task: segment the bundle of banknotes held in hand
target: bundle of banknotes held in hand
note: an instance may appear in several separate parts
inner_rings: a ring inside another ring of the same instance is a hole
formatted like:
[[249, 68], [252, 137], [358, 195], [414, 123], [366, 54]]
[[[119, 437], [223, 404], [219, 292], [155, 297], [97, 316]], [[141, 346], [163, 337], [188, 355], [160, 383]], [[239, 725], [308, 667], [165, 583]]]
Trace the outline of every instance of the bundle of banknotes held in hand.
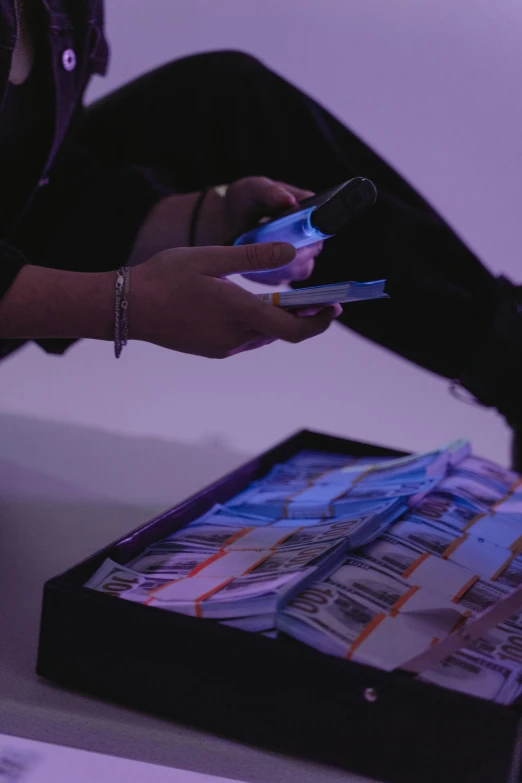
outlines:
[[355, 282], [351, 281], [319, 286], [307, 287], [302, 289], [259, 294], [257, 298], [286, 309], [302, 309], [310, 307], [322, 307], [337, 303], [341, 304], [376, 299], [387, 299], [388, 295], [385, 290], [386, 279], [366, 282]]
[[[518, 614], [511, 606], [509, 596], [522, 585], [522, 477], [472, 454], [468, 442], [460, 440], [430, 452], [396, 459], [350, 457], [343, 454], [301, 451], [222, 506], [215, 506], [207, 514], [157, 542], [124, 566], [107, 560], [85, 586], [128, 600], [217, 622], [284, 641], [288, 637], [327, 653], [390, 671], [403, 668], [430, 683], [507, 705], [522, 693], [522, 598]], [[481, 635], [467, 633], [452, 652], [443, 658], [443, 646], [477, 621]], [[422, 670], [408, 668], [408, 663], [438, 649], [442, 652]], [[482, 622], [504, 607], [500, 622]]]

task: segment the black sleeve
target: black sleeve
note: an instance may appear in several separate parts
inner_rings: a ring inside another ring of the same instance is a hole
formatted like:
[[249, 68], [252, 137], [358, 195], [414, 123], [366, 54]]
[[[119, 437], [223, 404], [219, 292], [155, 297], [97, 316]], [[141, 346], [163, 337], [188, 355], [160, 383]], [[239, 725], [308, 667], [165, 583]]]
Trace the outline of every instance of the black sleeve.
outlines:
[[63, 145], [49, 174], [49, 183], [38, 191], [15, 236], [17, 246], [39, 265], [74, 271], [105, 271], [115, 269], [127, 262], [139, 229], [156, 203], [172, 192], [154, 171], [137, 166], [107, 168], [99, 164], [93, 154], [70, 140]]
[[12, 245], [3, 240], [0, 240], [0, 298], [2, 298], [11, 286], [22, 267], [27, 263], [27, 259], [21, 251]]
[[[0, 296], [10, 287], [26, 258], [30, 258], [30, 263], [52, 268], [74, 271], [93, 272], [113, 270], [126, 263], [140, 228], [156, 203], [173, 192], [156, 172], [137, 166], [126, 166], [112, 169], [101, 166], [94, 156], [80, 145], [68, 140], [62, 147], [50, 172], [48, 184], [38, 190], [14, 235], [13, 242], [16, 246], [0, 244]], [[35, 341], [49, 353], [62, 354], [75, 340], [47, 339]], [[18, 348], [24, 341], [0, 341], [0, 358]]]

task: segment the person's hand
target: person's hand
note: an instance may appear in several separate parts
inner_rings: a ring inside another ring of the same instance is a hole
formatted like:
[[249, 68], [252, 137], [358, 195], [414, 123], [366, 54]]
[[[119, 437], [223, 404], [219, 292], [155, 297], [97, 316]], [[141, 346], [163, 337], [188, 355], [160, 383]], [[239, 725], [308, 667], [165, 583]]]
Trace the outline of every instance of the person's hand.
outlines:
[[[207, 196], [208, 202], [203, 209], [200, 217], [201, 226], [197, 229], [203, 244], [224, 244], [250, 228], [262, 217], [276, 217], [286, 212], [295, 211], [298, 207], [298, 202], [314, 194], [309, 191], [263, 177], [248, 177], [235, 182], [228, 187], [225, 196], [221, 197], [211, 191]], [[298, 250], [292, 262], [283, 268], [260, 273], [250, 273], [245, 276], [249, 279], [269, 285], [278, 285], [308, 278], [312, 274], [315, 259], [322, 249], [322, 241]]]
[[306, 317], [291, 314], [260, 299], [223, 277], [239, 273], [256, 273], [290, 264], [295, 256], [295, 249], [288, 244], [267, 243], [237, 247], [214, 247], [174, 249], [160, 252], [148, 261], [133, 268], [131, 275], [129, 310], [129, 337], [150, 342], [174, 350], [214, 358], [224, 358], [240, 352], [263, 346], [279, 338], [295, 344], [324, 332], [342, 309], [337, 305], [326, 308], [317, 314]]

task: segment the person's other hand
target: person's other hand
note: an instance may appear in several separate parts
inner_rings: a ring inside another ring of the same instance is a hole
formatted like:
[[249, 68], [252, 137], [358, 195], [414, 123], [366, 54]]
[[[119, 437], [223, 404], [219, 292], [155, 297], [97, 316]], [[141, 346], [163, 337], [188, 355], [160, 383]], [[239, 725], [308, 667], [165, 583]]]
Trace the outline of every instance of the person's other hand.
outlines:
[[288, 244], [268, 243], [247, 246], [186, 248], [163, 251], [132, 269], [129, 309], [129, 337], [150, 342], [174, 350], [214, 358], [224, 358], [240, 352], [263, 346], [279, 338], [294, 344], [324, 332], [342, 310], [338, 305], [326, 308], [317, 314], [306, 317], [291, 314], [260, 299], [223, 277], [239, 273], [253, 274], [291, 264], [295, 256], [295, 249]]
[[[250, 177], [238, 180], [229, 186], [220, 204], [209, 205], [202, 213], [202, 220], [207, 224], [202, 226], [202, 236], [217, 239], [216, 244], [228, 242], [254, 225], [261, 217], [275, 217], [298, 209], [298, 202], [313, 195], [313, 193], [282, 182], [274, 181], [265, 177]], [[245, 275], [248, 279], [270, 285], [278, 285], [308, 278], [313, 272], [315, 259], [322, 250], [322, 241], [296, 251], [294, 259], [285, 267], [260, 273], [249, 273]], [[212, 193], [207, 198], [220, 198]]]

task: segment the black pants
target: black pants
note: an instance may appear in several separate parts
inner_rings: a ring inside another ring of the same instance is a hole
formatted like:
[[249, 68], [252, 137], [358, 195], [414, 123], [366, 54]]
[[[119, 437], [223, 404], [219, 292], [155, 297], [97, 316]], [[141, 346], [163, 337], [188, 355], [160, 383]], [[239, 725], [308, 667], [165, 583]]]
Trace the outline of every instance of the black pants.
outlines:
[[374, 180], [380, 194], [376, 205], [369, 213], [326, 244], [309, 285], [351, 279], [365, 280], [388, 277], [392, 299], [348, 306], [340, 321], [350, 328], [423, 367], [449, 378], [457, 378], [488, 328], [493, 310], [494, 279], [427, 203], [394, 170], [322, 107], [250, 56], [236, 52], [216, 52], [178, 60], [132, 82], [89, 108], [79, 139], [109, 166], [125, 163], [143, 164], [163, 171], [166, 181], [181, 192], [197, 190], [204, 186], [226, 183], [245, 176], [260, 174], [318, 191], [360, 174]]

